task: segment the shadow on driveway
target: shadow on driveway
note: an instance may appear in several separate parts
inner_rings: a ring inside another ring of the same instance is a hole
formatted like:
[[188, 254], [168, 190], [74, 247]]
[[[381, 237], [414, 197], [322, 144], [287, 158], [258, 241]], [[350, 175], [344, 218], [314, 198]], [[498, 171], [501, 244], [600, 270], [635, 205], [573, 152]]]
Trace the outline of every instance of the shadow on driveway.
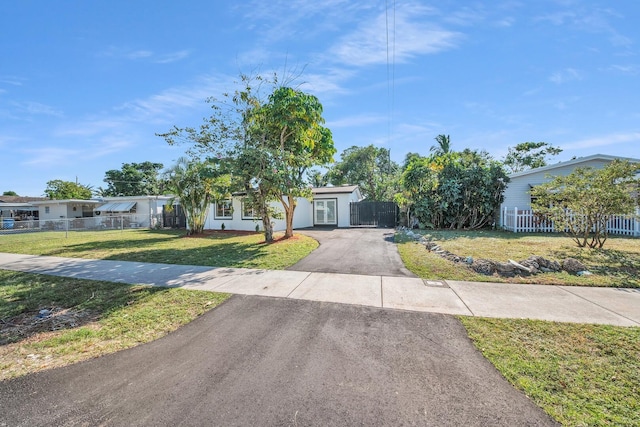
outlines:
[[395, 229], [371, 228], [335, 228], [333, 229], [309, 229], [295, 230], [295, 232], [309, 236], [319, 241], [320, 246], [309, 255], [288, 269], [299, 271], [369, 275], [403, 277], [417, 277], [407, 269], [406, 269], [400, 257], [393, 239]]
[[13, 426], [84, 425], [122, 426], [159, 425], [184, 426], [283, 426], [290, 425], [319, 426], [342, 425], [392, 426], [405, 425], [471, 426], [557, 425], [523, 394], [515, 390], [474, 347], [460, 323], [452, 316], [388, 310], [328, 303], [235, 295], [225, 303], [164, 338], [135, 348], [59, 369], [55, 369], [0, 383], [0, 424]]

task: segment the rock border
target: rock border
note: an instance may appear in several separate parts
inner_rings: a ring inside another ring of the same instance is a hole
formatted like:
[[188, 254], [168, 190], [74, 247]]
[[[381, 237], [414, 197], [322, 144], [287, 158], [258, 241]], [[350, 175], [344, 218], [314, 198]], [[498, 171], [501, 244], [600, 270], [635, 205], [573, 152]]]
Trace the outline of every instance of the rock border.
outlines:
[[471, 256], [463, 257], [443, 249], [434, 241], [421, 234], [414, 232], [410, 229], [403, 227], [396, 230], [418, 243], [424, 245], [427, 250], [455, 263], [465, 264], [469, 268], [478, 273], [489, 276], [496, 274], [502, 277], [529, 276], [541, 273], [558, 272], [565, 271], [572, 275], [585, 276], [591, 274], [585, 265], [573, 258], [568, 258], [560, 262], [554, 260], [550, 260], [540, 256], [532, 255], [525, 260], [517, 261], [509, 259], [506, 263], [487, 259], [478, 259], [474, 260]]

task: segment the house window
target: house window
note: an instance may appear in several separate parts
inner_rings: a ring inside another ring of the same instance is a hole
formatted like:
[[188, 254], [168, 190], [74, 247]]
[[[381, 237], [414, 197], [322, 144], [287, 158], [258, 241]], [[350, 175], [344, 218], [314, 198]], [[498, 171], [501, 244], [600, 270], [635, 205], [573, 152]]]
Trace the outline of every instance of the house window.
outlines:
[[243, 199], [242, 202], [242, 219], [258, 219], [260, 218], [258, 214], [251, 204], [249, 203], [248, 199]]
[[45, 213], [48, 214], [50, 213], [50, 208], [49, 206], [45, 206]]
[[215, 217], [217, 219], [231, 219], [233, 214], [232, 203], [231, 199], [222, 201], [216, 202]]

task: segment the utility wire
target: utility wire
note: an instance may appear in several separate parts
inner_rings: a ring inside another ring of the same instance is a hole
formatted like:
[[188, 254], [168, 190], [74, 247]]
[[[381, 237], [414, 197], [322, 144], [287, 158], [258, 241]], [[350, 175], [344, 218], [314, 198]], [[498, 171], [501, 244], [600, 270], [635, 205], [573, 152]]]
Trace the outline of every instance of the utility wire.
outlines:
[[389, 12], [389, 0], [385, 0], [385, 14], [386, 36], [386, 49], [387, 71], [387, 83], [388, 95], [387, 99], [388, 107], [388, 136], [387, 134], [389, 149], [389, 170], [391, 165], [390, 153], [391, 145], [391, 138], [395, 106], [395, 22], [395, 16], [396, 4], [395, 0], [392, 0], [392, 5], [391, 42], [390, 39]]

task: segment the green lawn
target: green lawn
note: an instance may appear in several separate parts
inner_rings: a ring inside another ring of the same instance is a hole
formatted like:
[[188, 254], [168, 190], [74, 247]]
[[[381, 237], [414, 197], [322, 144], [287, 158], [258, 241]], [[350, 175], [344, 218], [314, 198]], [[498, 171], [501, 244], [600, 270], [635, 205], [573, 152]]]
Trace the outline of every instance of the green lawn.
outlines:
[[545, 273], [527, 277], [503, 278], [478, 274], [460, 264], [456, 264], [426, 250], [424, 246], [411, 241], [402, 232], [395, 235], [401, 257], [408, 269], [423, 278], [436, 279], [529, 283], [567, 285], [620, 287], [640, 287], [640, 239], [633, 238], [610, 237], [603, 249], [595, 249], [578, 248], [571, 239], [560, 234], [520, 234], [498, 231], [423, 231], [425, 235], [439, 244], [442, 248], [460, 256], [478, 259], [482, 258], [505, 262], [509, 259], [522, 260], [534, 255], [560, 261], [566, 258], [576, 258], [586, 265], [593, 275], [581, 277], [570, 275], [566, 273]]
[[[0, 252], [82, 258], [116, 260], [225, 267], [279, 269], [283, 269], [295, 263], [306, 256], [319, 245], [315, 240], [297, 233], [293, 238], [281, 240], [271, 244], [264, 244], [264, 235], [256, 233], [235, 234], [231, 232], [216, 232], [200, 237], [184, 237], [184, 231], [166, 230], [125, 230], [119, 231], [85, 232], [69, 232], [66, 238], [64, 233], [50, 232], [10, 235], [0, 235]], [[276, 238], [282, 234], [276, 233]]]
[[[226, 299], [228, 295], [208, 292], [138, 286], [12, 272], [0, 270], [0, 380], [96, 357], [153, 340], [187, 323]], [[212, 232], [200, 237], [184, 237], [184, 231], [126, 230], [97, 232], [73, 232], [67, 233], [51, 232], [9, 235], [0, 235], [0, 252], [69, 257], [225, 267], [283, 269], [302, 259], [318, 246], [318, 242], [301, 234], [265, 245], [263, 235], [255, 233]], [[41, 310], [51, 310], [51, 315], [44, 318], [37, 317]]]
[[522, 390], [536, 403], [563, 425], [572, 426], [640, 426], [640, 329], [598, 325], [586, 325], [524, 320], [460, 317], [471, 338], [479, 349], [514, 386]]
[[[158, 288], [146, 286], [130, 286], [117, 283], [83, 280], [14, 272], [0, 270], [0, 381], [45, 369], [61, 366], [114, 352], [156, 339], [191, 321], [198, 316], [218, 305], [230, 295], [224, 294], [175, 288]], [[39, 317], [41, 310], [50, 310], [50, 316]]]

